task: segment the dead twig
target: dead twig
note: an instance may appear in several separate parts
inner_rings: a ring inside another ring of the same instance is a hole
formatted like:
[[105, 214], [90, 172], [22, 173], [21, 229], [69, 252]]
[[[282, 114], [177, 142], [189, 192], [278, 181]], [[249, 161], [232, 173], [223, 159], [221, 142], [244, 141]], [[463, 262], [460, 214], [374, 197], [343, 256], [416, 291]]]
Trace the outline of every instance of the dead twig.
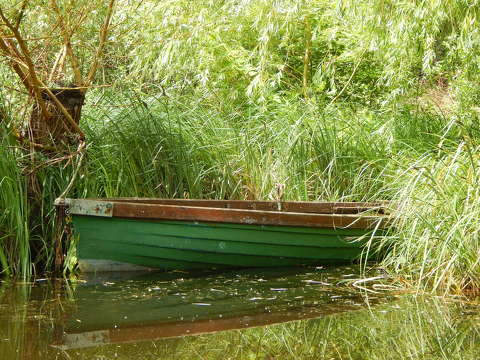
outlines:
[[[86, 148], [86, 143], [83, 141], [81, 141], [76, 151], [67, 155], [52, 159], [50, 159], [40, 164], [26, 172], [27, 176], [35, 173], [41, 169], [45, 167], [51, 166], [60, 163], [64, 161], [67, 161], [66, 166], [75, 157], [80, 154], [81, 155]], [[40, 144], [36, 144], [34, 145], [38, 145]]]
[[73, 186], [76, 179], [84, 157], [85, 153], [86, 145], [85, 147], [85, 142], [82, 142], [79, 146], [79, 148], [76, 153], [79, 154], [79, 158], [77, 164], [77, 165], [71, 178], [69, 183], [65, 189], [59, 197], [61, 199], [65, 198], [65, 197], [69, 192]]

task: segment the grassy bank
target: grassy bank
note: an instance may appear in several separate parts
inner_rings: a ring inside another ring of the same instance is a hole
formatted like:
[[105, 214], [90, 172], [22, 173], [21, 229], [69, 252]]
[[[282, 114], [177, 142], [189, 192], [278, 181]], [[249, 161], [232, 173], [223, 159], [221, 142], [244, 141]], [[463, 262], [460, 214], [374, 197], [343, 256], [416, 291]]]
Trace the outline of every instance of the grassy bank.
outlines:
[[[391, 250], [381, 265], [408, 284], [424, 289], [471, 291], [480, 288], [478, 231], [479, 193], [479, 93], [476, 51], [480, 35], [474, 30], [479, 16], [477, 7], [454, 1], [409, 4], [371, 0], [361, 2], [347, 1], [337, 4], [325, 1], [297, 2], [286, 1], [198, 2], [194, 5], [181, 0], [157, 3], [146, 0], [135, 12], [120, 6], [117, 13], [123, 35], [111, 40], [100, 81], [111, 82], [112, 87], [93, 90], [88, 94], [81, 125], [87, 136], [88, 147], [69, 197], [134, 196], [204, 198], [361, 201], [382, 199], [394, 200], [399, 210], [395, 229], [383, 241]], [[28, 155], [17, 148], [5, 125], [23, 123], [15, 110], [24, 104], [4, 90], [8, 111], [3, 111], [0, 156], [0, 261], [2, 273], [27, 275], [53, 268], [53, 199], [64, 191], [78, 163], [61, 162], [55, 166], [42, 166], [47, 159], [36, 153], [33, 166]], [[39, 165], [38, 179], [42, 196], [34, 208], [26, 202], [26, 175], [31, 168]]]
[[[268, 108], [249, 109], [249, 116], [218, 113], [201, 104], [187, 105], [188, 101], [165, 104], [162, 99], [130, 97], [109, 99], [98, 106], [110, 115], [85, 114], [89, 144], [87, 158], [69, 195], [73, 197], [110, 197], [123, 196], [295, 200], [332, 200], [361, 201], [388, 199], [400, 204], [399, 217], [395, 232], [385, 239], [387, 246], [393, 246], [383, 265], [413, 284], [419, 281], [418, 286], [431, 288], [470, 289], [478, 287], [478, 228], [475, 221], [478, 211], [478, 174], [476, 148], [465, 140], [456, 141], [460, 127], [433, 113], [419, 112], [408, 107], [396, 112], [355, 111], [336, 107], [321, 109], [310, 106], [301, 99], [289, 100]], [[29, 254], [29, 242], [36, 241], [35, 262], [51, 267], [53, 259], [52, 228], [52, 203], [56, 195], [65, 189], [72, 172], [72, 165], [65, 168], [45, 167], [40, 174], [44, 201], [41, 206], [45, 223], [39, 223], [38, 239], [29, 239], [28, 228], [22, 237], [16, 231], [25, 222], [29, 209], [24, 202], [4, 213], [4, 228], [9, 230], [4, 236], [6, 254], [23, 254], [4, 261], [12, 264], [10, 272], [21, 272], [33, 255]], [[16, 149], [4, 147], [10, 157], [3, 157], [4, 170], [2, 190], [9, 194], [25, 191], [25, 179], [17, 165]], [[5, 196], [5, 209], [24, 198], [15, 196], [10, 200]]]
[[398, 218], [393, 232], [384, 241], [392, 249], [382, 265], [422, 289], [474, 290], [480, 285], [480, 273], [478, 235], [478, 155], [477, 136], [465, 124], [431, 110], [405, 105], [400, 108], [383, 110], [349, 109], [342, 104], [321, 109], [300, 98], [286, 99], [273, 105], [255, 107], [249, 106], [247, 114], [236, 108], [220, 112], [202, 104], [191, 105], [190, 98], [166, 104], [161, 99], [146, 97], [142, 101], [130, 99], [129, 106], [101, 125], [92, 121], [87, 178], [96, 181], [84, 184], [83, 194], [102, 196], [146, 196], [204, 198], [363, 201], [386, 199], [394, 201]]

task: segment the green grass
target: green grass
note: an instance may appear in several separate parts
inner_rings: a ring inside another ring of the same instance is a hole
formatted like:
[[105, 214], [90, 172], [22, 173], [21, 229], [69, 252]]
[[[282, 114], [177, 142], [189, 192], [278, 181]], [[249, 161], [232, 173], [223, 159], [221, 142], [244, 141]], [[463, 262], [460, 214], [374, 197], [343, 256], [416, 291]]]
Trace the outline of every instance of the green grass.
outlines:
[[[352, 112], [333, 109], [331, 113], [325, 113], [314, 108], [305, 110], [306, 105], [300, 100], [288, 101], [266, 109], [250, 109], [248, 114], [241, 114], [239, 109], [229, 109], [219, 113], [204, 105], [189, 106], [191, 99], [166, 105], [157, 99], [148, 97], [143, 100], [127, 101], [128, 109], [115, 114], [115, 118], [108, 118], [100, 125], [92, 118], [88, 132], [91, 143], [89, 150], [89, 167], [96, 172], [94, 176], [105, 196], [123, 196], [134, 193], [144, 196], [186, 197], [195, 198], [285, 199], [294, 200], [331, 199], [359, 200], [373, 198], [381, 188], [381, 174], [385, 164], [384, 154], [386, 145], [383, 139], [377, 140], [375, 133], [379, 125], [370, 119], [361, 118], [356, 121]], [[364, 177], [361, 184], [351, 174], [356, 171], [363, 173]], [[329, 120], [333, 117], [337, 118], [335, 122]], [[106, 107], [113, 106], [107, 102]]]
[[[432, 111], [420, 111], [406, 104], [401, 109], [381, 111], [350, 109], [335, 105], [322, 109], [304, 102], [302, 98], [285, 98], [273, 105], [243, 108], [231, 106], [221, 112], [189, 98], [166, 102], [161, 98], [143, 95], [108, 96], [104, 93], [96, 108], [85, 108], [84, 122], [89, 144], [86, 159], [81, 168], [69, 197], [112, 197], [123, 196], [237, 199], [369, 201], [383, 199], [395, 200], [399, 217], [392, 232], [382, 245], [391, 250], [381, 265], [423, 289], [467, 290], [479, 288], [478, 231], [475, 220], [478, 213], [478, 163], [477, 148], [464, 124], [452, 123], [446, 118]], [[7, 209], [2, 218], [3, 232], [2, 260], [5, 273], [19, 273], [27, 275], [35, 270], [29, 262], [45, 269], [52, 268], [54, 257], [53, 229], [55, 222], [52, 201], [65, 189], [72, 174], [72, 167], [45, 167], [37, 174], [43, 193], [33, 228], [28, 228], [29, 203], [14, 194], [25, 192], [25, 179], [17, 163], [21, 152], [11, 147], [2, 147], [3, 206]], [[17, 234], [20, 224], [24, 226]]]
[[[410, 3], [377, 1], [345, 1], [340, 4], [321, 0], [300, 3], [286, 0], [195, 2], [171, 0], [162, 2], [145, 1], [134, 11], [126, 5], [118, 6], [118, 25], [106, 48], [107, 60], [97, 80], [112, 83], [112, 87], [89, 90], [81, 124], [87, 135], [88, 150], [68, 197], [138, 196], [190, 198], [366, 201], [384, 199], [395, 201], [397, 218], [394, 228], [381, 245], [391, 250], [381, 265], [418, 289], [441, 289], [448, 291], [469, 291], [480, 288], [478, 229], [478, 192], [480, 93], [477, 52], [480, 36], [478, 30], [479, 8], [457, 1]], [[20, 95], [4, 90], [0, 99], [10, 107], [1, 111], [2, 131], [0, 154], [0, 258], [2, 273], [26, 275], [52, 269], [54, 216], [52, 201], [66, 189], [76, 164], [42, 167], [37, 176], [41, 194], [36, 205], [27, 202], [25, 171], [47, 160], [37, 152], [32, 163], [26, 153], [17, 149], [4, 124], [20, 126], [26, 120], [17, 114], [25, 107]], [[0, 68], [0, 76], [10, 85], [12, 77]]]
[[[33, 275], [39, 275], [46, 271], [52, 270], [54, 261], [54, 245], [55, 211], [53, 207], [53, 201], [66, 188], [72, 173], [72, 166], [43, 166], [47, 158], [41, 153], [28, 154], [19, 145], [6, 127], [0, 127], [0, 273], [8, 276], [15, 275], [25, 279]], [[34, 182], [37, 195], [28, 194], [28, 189], [32, 189], [27, 182]], [[37, 167], [39, 169], [33, 173], [32, 169]]]
[[[406, 105], [399, 111], [356, 110], [334, 105], [323, 109], [308, 103], [302, 99], [285, 97], [268, 106], [227, 106], [219, 111], [204, 103], [195, 103], [195, 98], [186, 97], [165, 103], [163, 99], [150, 96], [118, 98], [104, 96], [103, 103], [96, 102], [97, 106], [104, 107], [112, 115], [100, 116], [87, 110], [85, 124], [90, 143], [88, 179], [95, 179], [96, 185], [90, 184], [85, 187], [96, 186], [107, 196], [126, 196], [131, 193], [146, 196], [209, 198], [312, 200], [343, 200], [358, 201], [393, 197], [393, 188], [386, 186], [386, 176], [392, 176], [399, 162], [435, 147], [439, 140], [437, 133], [447, 126], [446, 120], [433, 113], [419, 113]], [[121, 105], [124, 109], [114, 110]]]
[[398, 231], [393, 238], [391, 251], [384, 262], [385, 266], [400, 274], [404, 274], [416, 283], [419, 288], [436, 290], [440, 288], [461, 292], [478, 290], [480, 286], [480, 264], [479, 257], [480, 249], [478, 220], [480, 213], [480, 201], [479, 184], [480, 176], [479, 147], [462, 141], [457, 147], [447, 151], [443, 151], [438, 155], [432, 154], [424, 155], [399, 173], [398, 182], [399, 192], [397, 196], [399, 217], [396, 224]]
[[0, 272], [9, 275], [16, 273], [21, 274], [21, 276], [27, 277], [31, 274], [30, 239], [30, 231], [28, 222], [29, 214], [25, 182], [26, 180], [22, 174], [19, 162], [22, 158], [22, 154], [14, 147], [14, 143], [5, 129], [4, 132], [0, 132], [0, 245]]

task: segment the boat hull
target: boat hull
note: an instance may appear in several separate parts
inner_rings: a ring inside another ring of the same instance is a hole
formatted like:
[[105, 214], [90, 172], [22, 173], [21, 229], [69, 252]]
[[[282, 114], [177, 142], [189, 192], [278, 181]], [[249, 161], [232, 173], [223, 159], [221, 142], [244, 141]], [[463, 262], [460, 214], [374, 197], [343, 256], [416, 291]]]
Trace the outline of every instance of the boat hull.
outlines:
[[148, 220], [73, 215], [75, 233], [80, 239], [77, 250], [77, 254], [82, 271], [90, 272], [102, 271], [140, 270], [145, 268], [166, 270], [179, 269], [183, 270], [242, 267], [271, 267], [325, 264], [337, 264], [355, 261], [364, 255], [365, 243], [372, 238], [374, 230], [370, 229], [340, 228], [316, 228], [293, 226], [256, 225], [194, 221]]

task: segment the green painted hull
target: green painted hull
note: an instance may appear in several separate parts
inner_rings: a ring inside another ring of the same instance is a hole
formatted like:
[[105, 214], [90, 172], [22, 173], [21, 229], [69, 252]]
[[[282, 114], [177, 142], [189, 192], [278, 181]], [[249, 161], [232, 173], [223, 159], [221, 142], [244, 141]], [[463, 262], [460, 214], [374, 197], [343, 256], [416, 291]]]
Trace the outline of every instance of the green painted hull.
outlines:
[[[269, 267], [347, 263], [356, 260], [361, 256], [365, 244], [370, 238], [373, 230], [320, 228], [255, 225], [185, 221], [156, 220], [156, 221], [73, 215], [75, 234], [80, 237], [77, 254], [80, 262], [106, 261], [115, 264], [129, 264], [166, 270], [179, 269], [201, 269], [243, 267]], [[91, 266], [87, 271], [101, 271]]]

